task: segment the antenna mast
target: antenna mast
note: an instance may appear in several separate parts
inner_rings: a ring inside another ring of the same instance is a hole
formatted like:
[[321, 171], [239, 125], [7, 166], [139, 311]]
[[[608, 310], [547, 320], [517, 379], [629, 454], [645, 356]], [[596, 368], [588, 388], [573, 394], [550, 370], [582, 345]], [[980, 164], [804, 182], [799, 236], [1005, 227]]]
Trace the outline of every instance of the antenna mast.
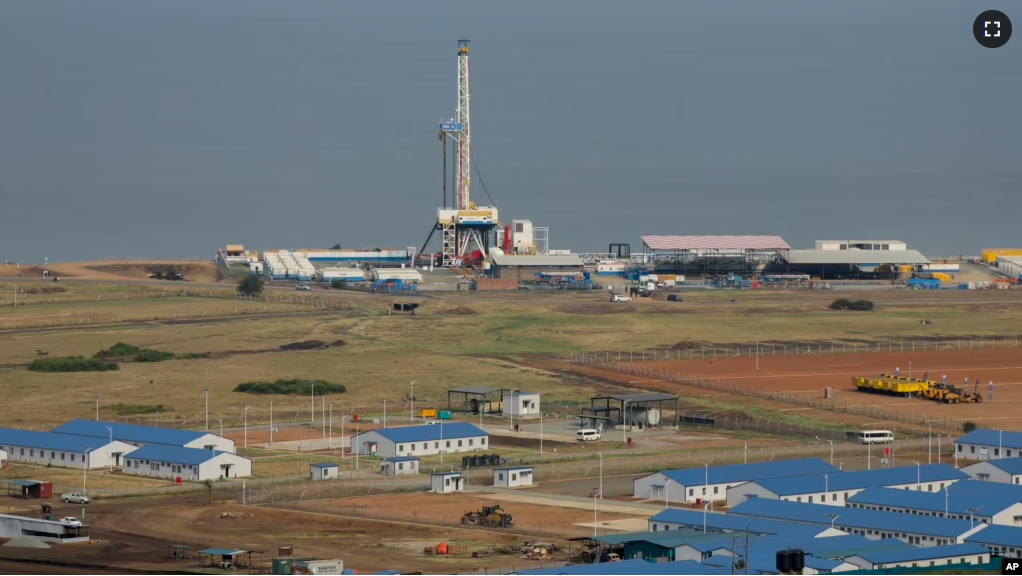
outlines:
[[455, 122], [461, 124], [461, 131], [458, 140], [458, 180], [457, 184], [458, 196], [457, 209], [466, 210], [472, 209], [470, 192], [471, 172], [471, 147], [470, 112], [469, 57], [469, 40], [461, 38], [458, 42], [458, 98]]

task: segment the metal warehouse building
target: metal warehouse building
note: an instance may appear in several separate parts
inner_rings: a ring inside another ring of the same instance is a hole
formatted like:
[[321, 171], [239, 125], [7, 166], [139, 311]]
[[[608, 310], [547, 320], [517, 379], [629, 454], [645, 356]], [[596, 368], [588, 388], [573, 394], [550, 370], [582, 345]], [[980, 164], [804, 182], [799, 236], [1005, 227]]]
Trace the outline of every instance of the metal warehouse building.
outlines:
[[422, 456], [483, 450], [488, 448], [488, 433], [472, 424], [464, 422], [445, 424], [441, 421], [433, 425], [416, 426], [380, 429], [362, 433], [352, 438], [351, 446], [361, 454], [385, 457], [406, 456]]
[[725, 500], [728, 489], [752, 481], [767, 478], [777, 478], [813, 474], [839, 474], [841, 470], [818, 458], [744, 464], [658, 472], [633, 481], [633, 497], [667, 502], [686, 503]]
[[752, 498], [756, 498], [841, 506], [845, 506], [848, 499], [869, 487], [884, 487], [936, 492], [957, 481], [968, 478], [968, 475], [947, 464], [928, 465], [825, 474], [803, 475], [796, 478], [756, 480], [727, 490], [727, 502], [729, 507], [734, 507]]
[[96, 437], [106, 439], [110, 437], [137, 446], [153, 444], [221, 451], [235, 453], [235, 445], [233, 441], [211, 433], [196, 431], [126, 424], [122, 423], [84, 420], [74, 420], [52, 430], [56, 433]]
[[966, 539], [967, 542], [981, 544], [998, 555], [1013, 558], [1022, 558], [1022, 527], [999, 526], [995, 525], [987, 527]]
[[970, 475], [974, 480], [1016, 485], [1022, 485], [1022, 457], [1009, 458], [985, 461], [963, 467], [962, 471]]
[[965, 539], [986, 527], [984, 523], [974, 523], [967, 520], [950, 519], [858, 509], [776, 500], [754, 498], [733, 508], [728, 515], [762, 518], [834, 527], [853, 534], [858, 534], [873, 540], [896, 538], [917, 546], [930, 547], [964, 543]]
[[1022, 525], [1022, 486], [1017, 486], [969, 480], [964, 480], [952, 484], [941, 492], [906, 491], [892, 488], [870, 487], [848, 499], [847, 507], [930, 516], [972, 520], [989, 524], [1016, 526]]
[[4, 514], [0, 514], [0, 538], [14, 539], [24, 537], [36, 538], [47, 542], [62, 543], [76, 543], [89, 541], [87, 527], [78, 527], [69, 525], [56, 521], [31, 518]]
[[985, 429], [978, 429], [958, 439], [955, 443], [956, 457], [977, 460], [987, 460], [1018, 457], [1022, 456], [1022, 433]]
[[560, 274], [570, 275], [582, 273], [584, 263], [579, 255], [511, 255], [505, 254], [497, 249], [491, 249], [491, 255], [492, 269], [494, 278], [516, 279], [520, 281], [535, 279], [535, 273]]
[[912, 568], [922, 566], [945, 566], [952, 565], [961, 566], [966, 571], [969, 565], [990, 563], [990, 551], [978, 544], [971, 544], [967, 543], [954, 545], [897, 551], [866, 553], [849, 557], [845, 560], [864, 570], [879, 570], [897, 568]]
[[120, 467], [124, 456], [136, 450], [135, 446], [115, 440], [111, 442], [106, 437], [100, 438], [5, 428], [0, 428], [0, 445], [8, 454], [9, 460], [13, 462], [26, 462], [38, 464], [80, 468]]
[[727, 514], [683, 509], [668, 509], [649, 518], [648, 525], [651, 532], [680, 530], [713, 533], [747, 532], [753, 535], [769, 536], [782, 535], [812, 538], [826, 536], [839, 536], [847, 533], [829, 527], [823, 528], [814, 525], [765, 519], [733, 516]]
[[153, 444], [138, 449], [125, 458], [124, 473], [172, 478], [180, 477], [184, 480], [197, 481], [248, 477], [252, 475], [252, 460], [229, 452], [202, 449], [157, 445]]

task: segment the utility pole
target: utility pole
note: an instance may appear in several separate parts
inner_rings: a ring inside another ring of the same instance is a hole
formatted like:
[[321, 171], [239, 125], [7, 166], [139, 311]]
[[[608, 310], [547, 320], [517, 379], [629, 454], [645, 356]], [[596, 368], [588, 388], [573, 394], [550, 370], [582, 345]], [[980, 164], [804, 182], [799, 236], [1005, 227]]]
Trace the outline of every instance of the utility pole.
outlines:
[[310, 394], [310, 407], [311, 423], [314, 424], [315, 420], [314, 395], [314, 390], [317, 383], [316, 381], [311, 381]]
[[95, 402], [96, 406], [95, 411], [96, 414], [95, 419], [98, 423], [99, 419], [99, 407], [102, 396], [96, 394], [95, 398]]
[[204, 387], [205, 399], [205, 430], [209, 431], [209, 395], [212, 389], [208, 386]]

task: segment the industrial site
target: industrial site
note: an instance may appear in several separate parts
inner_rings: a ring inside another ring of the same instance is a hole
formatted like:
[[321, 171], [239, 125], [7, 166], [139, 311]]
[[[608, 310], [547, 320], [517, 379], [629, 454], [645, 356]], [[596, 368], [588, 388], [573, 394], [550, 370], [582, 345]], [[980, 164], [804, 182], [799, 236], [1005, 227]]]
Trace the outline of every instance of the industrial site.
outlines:
[[478, 204], [473, 172], [468, 39], [456, 45], [458, 97], [454, 114], [438, 121], [443, 198], [425, 238], [405, 237], [402, 247], [273, 248], [232, 237], [207, 261], [6, 262], [0, 273], [0, 387], [6, 397], [0, 415], [0, 574], [850, 574], [997, 573], [1002, 558], [1022, 558], [1022, 425], [1014, 403], [1022, 400], [1020, 350], [1022, 248], [974, 248], [975, 254], [926, 256], [903, 240], [823, 239], [810, 248], [794, 248], [779, 235], [647, 235], [609, 240], [589, 253], [557, 248], [557, 235], [535, 214], [512, 215]]

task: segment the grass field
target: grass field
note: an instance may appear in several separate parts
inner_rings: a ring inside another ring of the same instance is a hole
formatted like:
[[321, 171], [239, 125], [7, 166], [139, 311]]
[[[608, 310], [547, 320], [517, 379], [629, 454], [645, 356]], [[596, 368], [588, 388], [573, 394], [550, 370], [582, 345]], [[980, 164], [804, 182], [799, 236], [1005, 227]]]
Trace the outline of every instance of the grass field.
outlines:
[[[565, 353], [601, 350], [640, 350], [686, 343], [750, 343], [757, 331], [761, 342], [956, 338], [975, 336], [1013, 336], [1022, 316], [1022, 304], [1013, 292], [960, 292], [924, 293], [888, 292], [876, 293], [877, 311], [869, 313], [827, 311], [835, 292], [742, 293], [740, 304], [727, 303], [733, 293], [710, 292], [686, 295], [684, 304], [640, 300], [632, 304], [608, 303], [603, 294], [446, 297], [424, 300], [416, 317], [386, 316], [391, 297], [326, 291], [315, 295], [350, 301], [355, 312], [288, 318], [245, 317], [239, 320], [172, 324], [150, 323], [0, 334], [0, 386], [9, 409], [0, 414], [0, 424], [37, 427], [94, 415], [96, 394], [104, 397], [100, 404], [165, 404], [166, 414], [138, 416], [139, 423], [150, 419], [195, 425], [203, 418], [205, 386], [210, 386], [210, 419], [223, 418], [225, 426], [240, 426], [243, 408], [250, 404], [249, 424], [268, 422], [271, 399], [276, 419], [309, 411], [309, 398], [256, 396], [231, 392], [238, 383], [283, 378], [317, 378], [345, 384], [349, 392], [329, 399], [336, 413], [380, 414], [382, 400], [388, 399], [394, 412], [404, 409], [412, 380], [417, 403], [447, 403], [447, 389], [470, 384], [542, 392], [544, 404], [576, 402], [621, 386], [528, 367], [532, 356], [560, 359]], [[0, 308], [0, 321], [23, 314], [80, 315], [84, 324], [99, 316], [191, 315], [258, 308], [258, 303], [187, 298], [149, 300]], [[122, 365], [118, 372], [55, 374], [27, 372], [23, 366], [34, 358], [36, 349], [47, 349], [51, 356], [90, 355], [119, 341], [177, 353], [224, 353], [215, 358]], [[344, 345], [313, 351], [278, 351], [280, 345], [312, 339], [328, 342], [343, 340]]]

